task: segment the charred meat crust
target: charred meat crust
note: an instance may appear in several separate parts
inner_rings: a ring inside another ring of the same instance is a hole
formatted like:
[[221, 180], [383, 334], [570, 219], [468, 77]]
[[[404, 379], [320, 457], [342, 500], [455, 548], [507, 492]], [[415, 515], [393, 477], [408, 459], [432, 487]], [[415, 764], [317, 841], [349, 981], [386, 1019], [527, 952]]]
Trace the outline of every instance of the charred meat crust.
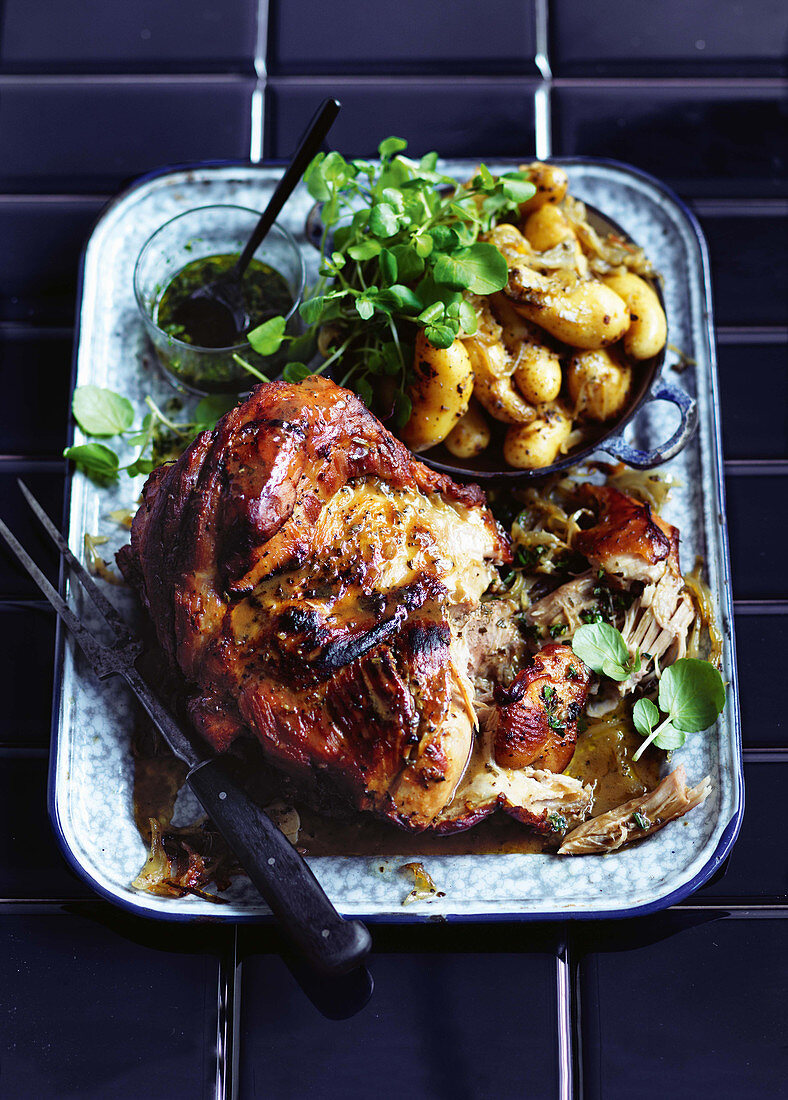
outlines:
[[[317, 772], [357, 809], [374, 811], [412, 829], [427, 828], [450, 799], [468, 759], [473, 734], [472, 716], [456, 704], [457, 682], [451, 649], [450, 600], [466, 598], [460, 592], [470, 575], [479, 593], [488, 582], [489, 561], [502, 564], [512, 559], [508, 540], [486, 507], [483, 491], [477, 485], [462, 486], [416, 462], [407, 451], [351, 393], [322, 378], [307, 379], [303, 384], [267, 383], [224, 417], [212, 432], [201, 433], [176, 463], [159, 469], [147, 480], [130, 541], [117, 560], [153, 620], [161, 647], [184, 677], [194, 726], [217, 751], [225, 751], [234, 739], [249, 730], [262, 745], [267, 760], [296, 779]], [[447, 558], [466, 563], [454, 572], [459, 595], [449, 595], [445, 571]]]
[[499, 766], [516, 769], [531, 766], [557, 772], [563, 771], [572, 759], [577, 739], [577, 720], [586, 703], [591, 673], [568, 646], [554, 643], [545, 646], [534, 655], [531, 665], [519, 672], [509, 687], [495, 689], [496, 706], [492, 717], [495, 759]]
[[586, 483], [580, 487], [578, 494], [579, 502], [592, 508], [598, 518], [594, 526], [575, 535], [571, 548], [587, 557], [593, 566], [605, 568], [607, 572], [632, 574], [633, 563], [639, 563], [638, 576], [631, 575], [630, 579], [650, 580], [655, 571], [662, 574], [661, 564], [668, 559], [674, 540], [677, 544], [678, 532], [663, 520], [653, 515], [649, 504], [638, 501], [609, 486], [599, 486]]

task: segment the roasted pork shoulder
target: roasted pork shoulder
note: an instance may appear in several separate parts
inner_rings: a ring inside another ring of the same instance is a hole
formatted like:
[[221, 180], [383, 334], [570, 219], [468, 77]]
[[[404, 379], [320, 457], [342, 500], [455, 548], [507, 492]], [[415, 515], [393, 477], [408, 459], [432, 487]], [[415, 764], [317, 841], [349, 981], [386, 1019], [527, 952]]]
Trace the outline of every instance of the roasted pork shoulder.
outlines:
[[[267, 760], [300, 782], [302, 790], [336, 794], [350, 807], [375, 813], [414, 831], [430, 827], [462, 828], [472, 823], [453, 800], [460, 787], [471, 783], [478, 716], [491, 714], [493, 687], [510, 681], [523, 646], [506, 600], [479, 603], [498, 566], [511, 560], [510, 547], [477, 486], [460, 486], [418, 462], [351, 393], [318, 376], [300, 384], [262, 384], [211, 431], [200, 434], [176, 463], [156, 469], [147, 482], [128, 546], [118, 556], [123, 573], [138, 590], [164, 651], [185, 680], [190, 717], [199, 733], [220, 753], [242, 734], [258, 738]], [[535, 754], [543, 780], [533, 780], [531, 767], [517, 769], [518, 782], [532, 779], [513, 801], [541, 821], [551, 797], [547, 765]], [[572, 805], [584, 802], [581, 783], [566, 780], [552, 796], [560, 802], [568, 783]], [[486, 791], [483, 815], [502, 799]], [[532, 807], [523, 803], [534, 793], [543, 801]]]

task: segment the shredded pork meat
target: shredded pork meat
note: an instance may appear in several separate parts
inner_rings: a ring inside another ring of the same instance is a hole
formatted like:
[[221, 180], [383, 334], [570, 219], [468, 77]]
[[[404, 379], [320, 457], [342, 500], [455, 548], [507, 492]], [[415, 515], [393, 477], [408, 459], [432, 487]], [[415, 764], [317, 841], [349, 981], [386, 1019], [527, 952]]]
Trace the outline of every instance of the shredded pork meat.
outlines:
[[618, 849], [627, 843], [647, 836], [703, 803], [711, 791], [711, 781], [707, 776], [693, 788], [687, 788], [685, 768], [680, 765], [652, 791], [632, 799], [617, 808], [581, 824], [564, 837], [558, 855], [579, 855], [610, 852]]
[[591, 572], [587, 572], [560, 586], [552, 592], [531, 604], [526, 613], [527, 623], [547, 628], [556, 623], [565, 623], [571, 634], [580, 625], [582, 612], [588, 610], [594, 606], [596, 598], [593, 592], [596, 582]]

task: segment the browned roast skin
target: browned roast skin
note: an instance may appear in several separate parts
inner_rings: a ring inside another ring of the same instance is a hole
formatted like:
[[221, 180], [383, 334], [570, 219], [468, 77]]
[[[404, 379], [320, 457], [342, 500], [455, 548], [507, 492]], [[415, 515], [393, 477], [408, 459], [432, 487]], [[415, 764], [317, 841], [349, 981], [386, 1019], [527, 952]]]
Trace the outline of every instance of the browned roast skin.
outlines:
[[273, 383], [257, 387], [250, 397], [194, 442], [176, 463], [159, 469], [147, 481], [128, 547], [119, 554], [121, 569], [138, 590], [166, 653], [187, 679], [191, 719], [203, 737], [221, 752], [244, 730], [257, 736], [272, 763], [306, 780], [320, 772], [358, 808], [372, 810], [413, 828], [426, 828], [450, 797], [466, 765], [472, 720], [458, 715], [460, 688], [451, 653], [450, 615], [445, 560], [457, 523], [470, 539], [471, 552], [457, 551], [467, 573], [511, 560], [508, 541], [489, 513], [479, 486], [460, 486], [420, 464], [351, 393], [320, 377], [299, 384]]
[[492, 720], [495, 733], [494, 748], [496, 762], [502, 767], [517, 769], [528, 766], [561, 773], [568, 765], [574, 753], [577, 737], [577, 719], [586, 703], [590, 678], [589, 670], [568, 646], [553, 643], [545, 646], [535, 654], [532, 664], [519, 672], [510, 686], [496, 690], [496, 707]]
[[678, 532], [659, 517], [653, 515], [648, 504], [640, 502], [612, 487], [595, 485], [586, 483], [580, 487], [578, 495], [580, 502], [592, 508], [598, 515], [597, 523], [591, 528], [577, 533], [572, 541], [572, 548], [585, 556], [595, 568], [604, 568], [607, 573], [618, 573], [627, 579], [647, 581], [657, 579], [664, 571], [664, 564], [670, 553], [674, 533], [677, 544]]

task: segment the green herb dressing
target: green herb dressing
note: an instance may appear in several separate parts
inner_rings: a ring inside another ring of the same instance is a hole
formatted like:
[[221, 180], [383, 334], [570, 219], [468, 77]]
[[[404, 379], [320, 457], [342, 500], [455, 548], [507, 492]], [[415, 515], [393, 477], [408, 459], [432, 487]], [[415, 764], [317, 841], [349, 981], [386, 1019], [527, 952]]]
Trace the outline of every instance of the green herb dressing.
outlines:
[[[200, 332], [199, 339], [195, 330], [191, 330], [175, 320], [179, 308], [196, 290], [220, 279], [238, 261], [238, 254], [217, 254], [192, 261], [179, 271], [167, 286], [157, 306], [155, 319], [158, 327], [168, 335], [184, 343], [206, 347], [228, 347], [225, 333]], [[276, 269], [261, 261], [252, 259], [243, 278], [242, 286], [244, 301], [249, 323], [231, 343], [241, 343], [248, 330], [277, 315], [287, 315], [293, 304], [293, 297], [285, 279]], [[222, 336], [215, 342], [211, 342], [211, 336]]]

